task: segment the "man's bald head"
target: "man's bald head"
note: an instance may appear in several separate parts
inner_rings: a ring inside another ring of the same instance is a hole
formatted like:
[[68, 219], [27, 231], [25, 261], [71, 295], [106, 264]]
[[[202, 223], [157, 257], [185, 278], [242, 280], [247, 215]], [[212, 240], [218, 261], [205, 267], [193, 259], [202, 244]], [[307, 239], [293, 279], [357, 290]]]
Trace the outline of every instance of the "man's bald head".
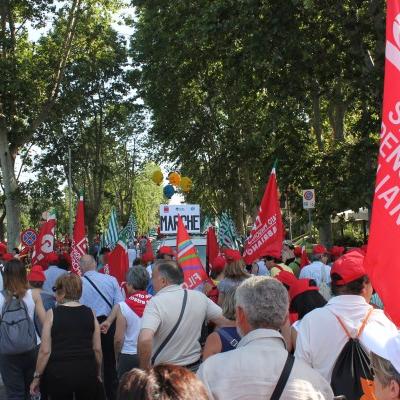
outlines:
[[93, 256], [89, 255], [83, 255], [80, 260], [80, 263], [79, 261], [81, 271], [83, 274], [87, 272], [88, 271], [95, 270], [96, 268], [96, 262]]

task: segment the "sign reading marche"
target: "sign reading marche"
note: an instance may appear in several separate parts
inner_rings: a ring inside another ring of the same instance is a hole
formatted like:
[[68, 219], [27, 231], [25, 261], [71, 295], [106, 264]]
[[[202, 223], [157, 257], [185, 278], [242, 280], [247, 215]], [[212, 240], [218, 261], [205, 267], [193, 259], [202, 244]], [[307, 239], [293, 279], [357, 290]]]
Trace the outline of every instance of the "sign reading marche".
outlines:
[[200, 205], [193, 205], [183, 204], [181, 205], [160, 205], [160, 232], [163, 234], [176, 234], [177, 230], [178, 214], [182, 217], [183, 222], [188, 232], [194, 234], [192, 233], [200, 234]]
[[315, 190], [313, 189], [306, 189], [308, 190], [303, 190], [303, 208], [306, 209], [311, 209], [315, 208]]

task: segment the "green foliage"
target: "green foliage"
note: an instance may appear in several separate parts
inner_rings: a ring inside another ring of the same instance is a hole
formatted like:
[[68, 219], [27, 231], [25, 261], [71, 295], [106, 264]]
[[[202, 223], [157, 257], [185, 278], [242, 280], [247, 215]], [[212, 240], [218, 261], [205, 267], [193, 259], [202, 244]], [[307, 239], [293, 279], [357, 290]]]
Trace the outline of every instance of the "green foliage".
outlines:
[[368, 2], [349, 0], [333, 3], [309, 1], [270, 1], [224, 0], [214, 1], [200, 0], [195, 2], [177, 1], [173, 6], [161, 1], [146, 2], [137, 0], [132, 3], [137, 7], [138, 17], [132, 42], [132, 56], [136, 70], [131, 82], [139, 82], [140, 92], [152, 114], [151, 142], [155, 145], [160, 159], [174, 161], [177, 167], [193, 178], [194, 188], [187, 200], [200, 202], [207, 213], [216, 214], [227, 208], [235, 218], [237, 226], [242, 230], [254, 214], [260, 201], [273, 159], [279, 158], [278, 177], [282, 191], [288, 190], [295, 213], [301, 214], [300, 189], [315, 187], [317, 194], [316, 221], [325, 227], [331, 215], [344, 209], [370, 206], [374, 177], [376, 142], [373, 134], [379, 131], [380, 100], [383, 71], [384, 23], [384, 0]]

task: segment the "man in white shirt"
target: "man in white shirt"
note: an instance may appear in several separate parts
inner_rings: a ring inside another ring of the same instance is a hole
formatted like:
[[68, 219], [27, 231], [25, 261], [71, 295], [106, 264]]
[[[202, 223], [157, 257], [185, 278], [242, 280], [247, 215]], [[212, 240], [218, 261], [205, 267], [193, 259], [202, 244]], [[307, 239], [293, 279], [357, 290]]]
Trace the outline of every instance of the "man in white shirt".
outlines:
[[[157, 293], [148, 303], [144, 312], [138, 342], [138, 351], [141, 369], [149, 368], [152, 364], [169, 363], [184, 366], [195, 371], [200, 364], [201, 354], [201, 347], [199, 342], [202, 326], [205, 320], [211, 321], [218, 325], [222, 325], [228, 321], [223, 317], [221, 308], [209, 299], [203, 293], [193, 290], [185, 290], [180, 286], [183, 282], [183, 270], [173, 261], [159, 260], [154, 264], [152, 277], [154, 289]], [[177, 327], [171, 338], [162, 346], [176, 325]], [[183, 310], [183, 315], [178, 325], [177, 323]], [[187, 297], [185, 302], [185, 293]]]
[[[209, 398], [217, 400], [223, 399], [236, 400], [242, 399], [263, 400], [271, 398], [288, 358], [285, 342], [279, 331], [284, 324], [288, 317], [289, 300], [287, 291], [281, 283], [269, 277], [251, 277], [243, 282], [236, 291], [236, 317], [237, 327], [242, 337], [236, 349], [209, 357], [201, 366], [197, 374], [204, 384], [209, 394]], [[323, 399], [330, 400], [334, 397], [332, 391], [327, 381], [315, 371], [300, 360], [296, 359], [286, 384], [281, 395], [281, 399], [289, 400], [308, 399]]]
[[[347, 335], [337, 318], [339, 317], [352, 337], [356, 337], [360, 327], [372, 307], [369, 303], [373, 292], [372, 286], [364, 268], [364, 254], [358, 251], [353, 251], [346, 254], [335, 262], [331, 270], [332, 292], [335, 297], [331, 298], [325, 307], [313, 310], [302, 319], [297, 338], [295, 357], [303, 360], [330, 381], [335, 363], [338, 357], [348, 340]], [[396, 334], [397, 330], [395, 325], [387, 318], [382, 310], [374, 310], [371, 314], [360, 338], [361, 346], [369, 350], [364, 338], [376, 329], [383, 328], [390, 334]]]
[[316, 283], [319, 288], [323, 280], [327, 284], [329, 284], [331, 279], [330, 278], [331, 267], [326, 264], [328, 260], [328, 251], [324, 246], [319, 244], [313, 247], [313, 251], [312, 258], [313, 262], [307, 266], [303, 267], [300, 272], [299, 279], [313, 279]]

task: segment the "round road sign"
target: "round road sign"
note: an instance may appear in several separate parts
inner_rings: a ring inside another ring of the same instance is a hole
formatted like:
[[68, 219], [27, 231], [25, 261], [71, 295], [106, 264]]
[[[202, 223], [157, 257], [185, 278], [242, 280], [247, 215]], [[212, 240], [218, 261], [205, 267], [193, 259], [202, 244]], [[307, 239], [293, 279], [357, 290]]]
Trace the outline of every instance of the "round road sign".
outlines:
[[28, 229], [27, 229], [21, 233], [21, 242], [26, 246], [33, 246], [37, 238], [37, 234], [35, 230], [30, 228]]

